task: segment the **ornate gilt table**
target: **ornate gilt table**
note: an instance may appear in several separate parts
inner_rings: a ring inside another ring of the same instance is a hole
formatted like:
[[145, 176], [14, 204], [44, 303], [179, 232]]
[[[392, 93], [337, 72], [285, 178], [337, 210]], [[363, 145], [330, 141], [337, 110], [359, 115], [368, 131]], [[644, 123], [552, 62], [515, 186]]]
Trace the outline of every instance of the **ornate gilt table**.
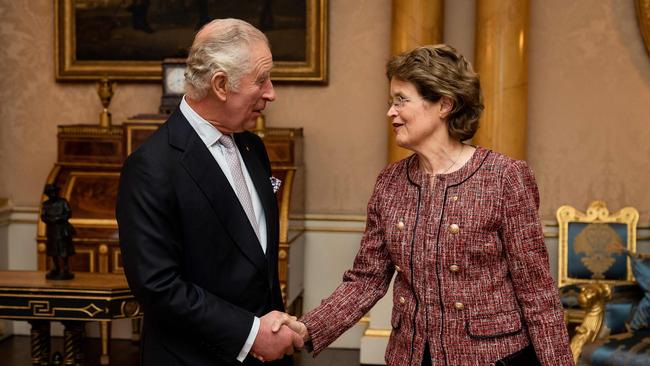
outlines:
[[87, 321], [99, 322], [102, 335], [102, 352], [100, 361], [101, 365], [109, 365], [110, 322], [115, 319], [138, 318], [143, 315], [129, 288], [124, 276], [120, 274], [76, 273], [74, 279], [65, 281], [45, 279], [45, 271], [0, 271], [0, 318], [15, 320], [27, 320], [31, 325], [31, 342], [32, 364], [44, 366], [50, 363], [50, 321], [61, 321], [64, 325], [64, 365], [83, 365], [84, 359], [81, 344], [83, 339], [84, 325]]

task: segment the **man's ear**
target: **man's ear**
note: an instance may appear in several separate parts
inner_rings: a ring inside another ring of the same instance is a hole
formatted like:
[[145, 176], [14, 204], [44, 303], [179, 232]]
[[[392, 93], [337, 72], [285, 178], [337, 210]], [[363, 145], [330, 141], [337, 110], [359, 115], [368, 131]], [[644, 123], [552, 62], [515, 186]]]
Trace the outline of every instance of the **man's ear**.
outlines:
[[442, 118], [446, 118], [452, 110], [454, 105], [454, 101], [450, 98], [446, 96], [441, 96], [440, 101], [440, 117]]
[[224, 72], [220, 71], [214, 74], [211, 79], [211, 88], [212, 92], [216, 95], [218, 99], [224, 102], [226, 101], [228, 93], [228, 81], [227, 76]]

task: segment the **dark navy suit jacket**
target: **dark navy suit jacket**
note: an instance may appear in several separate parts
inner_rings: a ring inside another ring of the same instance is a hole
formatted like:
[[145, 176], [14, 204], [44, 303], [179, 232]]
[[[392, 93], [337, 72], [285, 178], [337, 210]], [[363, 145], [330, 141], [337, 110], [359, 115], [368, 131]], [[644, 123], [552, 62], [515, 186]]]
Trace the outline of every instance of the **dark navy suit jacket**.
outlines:
[[[236, 359], [251, 329], [254, 315], [261, 316], [272, 310], [283, 310], [277, 267], [278, 247], [278, 207], [270, 182], [271, 172], [270, 164], [262, 140], [251, 132], [235, 133], [235, 140], [265, 211], [268, 242], [265, 255], [249, 221], [226, 177], [203, 142], [178, 108], [163, 125], [125, 161], [121, 176], [116, 212], [119, 228], [119, 239], [126, 277], [132, 290], [145, 311], [142, 345], [142, 365], [240, 365]], [[259, 362], [249, 356], [243, 364], [253, 365]]]

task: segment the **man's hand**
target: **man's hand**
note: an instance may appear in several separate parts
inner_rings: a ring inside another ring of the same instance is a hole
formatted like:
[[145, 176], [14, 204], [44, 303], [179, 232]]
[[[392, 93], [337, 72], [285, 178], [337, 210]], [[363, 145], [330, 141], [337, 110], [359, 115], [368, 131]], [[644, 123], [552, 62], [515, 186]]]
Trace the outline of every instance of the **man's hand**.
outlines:
[[[301, 337], [287, 326], [283, 326], [284, 323], [290, 321], [291, 317], [287, 314], [277, 311], [272, 311], [260, 318], [260, 326], [251, 350], [251, 355], [264, 362], [273, 361], [281, 358], [285, 355], [289, 355], [293, 354], [295, 349], [301, 349], [304, 343]], [[275, 325], [276, 330], [273, 329]]]
[[310, 341], [310, 337], [307, 328], [305, 324], [297, 320], [296, 316], [291, 316], [287, 314], [283, 314], [283, 316], [274, 320], [272, 327], [272, 331], [275, 333], [279, 331], [283, 324], [287, 326], [301, 337], [304, 342]]

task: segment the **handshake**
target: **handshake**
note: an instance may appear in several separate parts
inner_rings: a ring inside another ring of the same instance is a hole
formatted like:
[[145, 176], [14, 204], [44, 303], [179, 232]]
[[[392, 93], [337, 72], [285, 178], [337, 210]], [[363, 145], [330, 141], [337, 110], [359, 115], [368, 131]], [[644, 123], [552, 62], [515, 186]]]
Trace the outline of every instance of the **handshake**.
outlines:
[[294, 316], [278, 311], [271, 311], [260, 318], [260, 324], [258, 332], [250, 351], [250, 355], [263, 362], [273, 361], [294, 353], [294, 350], [301, 350], [306, 342], [310, 339], [307, 327]]

